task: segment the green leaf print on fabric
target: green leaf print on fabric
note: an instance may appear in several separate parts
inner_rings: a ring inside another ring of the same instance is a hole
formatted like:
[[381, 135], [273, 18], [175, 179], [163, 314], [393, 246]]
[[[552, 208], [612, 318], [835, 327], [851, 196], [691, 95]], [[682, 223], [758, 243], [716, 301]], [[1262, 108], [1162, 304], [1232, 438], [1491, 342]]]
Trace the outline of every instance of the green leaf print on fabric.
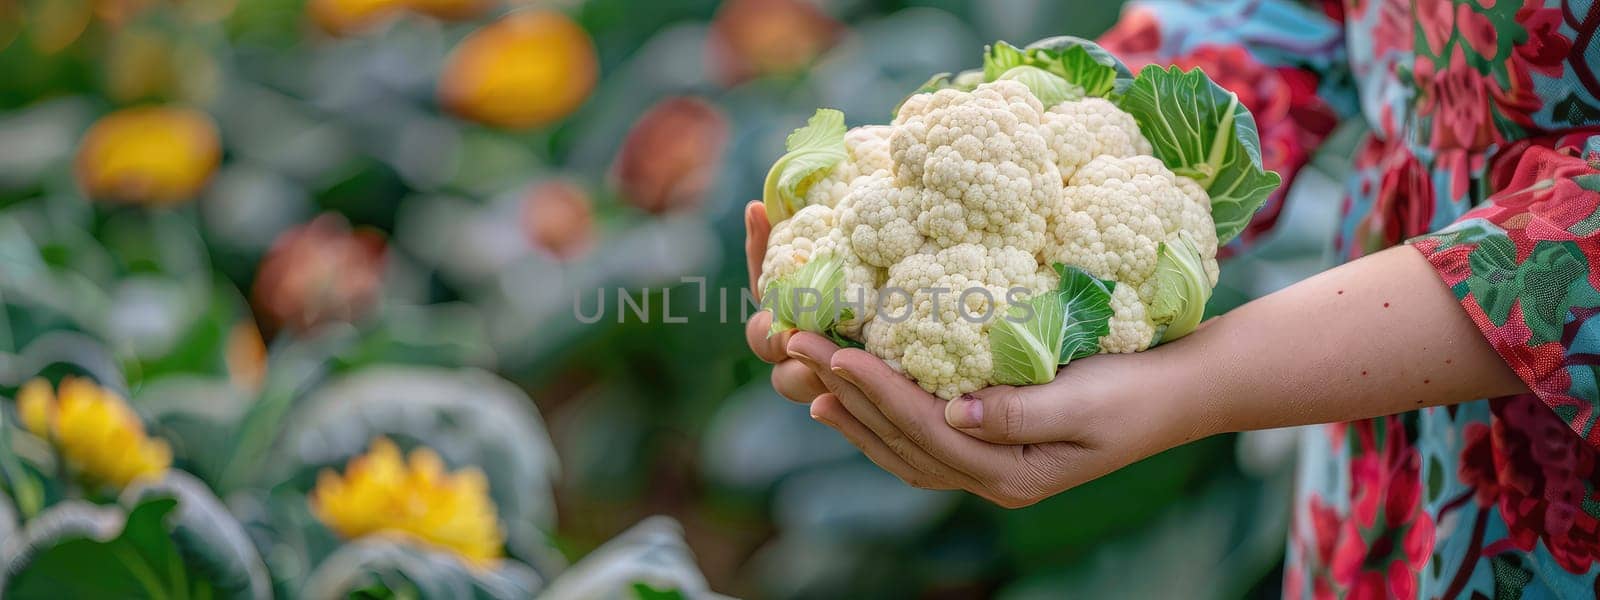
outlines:
[[1533, 573], [1521, 565], [1521, 561], [1515, 554], [1500, 554], [1490, 558], [1490, 562], [1493, 573], [1495, 593], [1493, 597], [1497, 600], [1518, 600], [1522, 598], [1524, 588], [1532, 581]]
[[1561, 330], [1571, 305], [1584, 303], [1573, 297], [1573, 283], [1585, 279], [1587, 272], [1587, 261], [1578, 247], [1571, 242], [1539, 242], [1528, 258], [1518, 265], [1513, 243], [1507, 236], [1482, 239], [1469, 256], [1470, 276], [1457, 286], [1456, 294], [1461, 295], [1460, 285], [1473, 296], [1491, 322], [1498, 326], [1505, 326], [1515, 305], [1520, 299], [1524, 322], [1531, 332], [1528, 344], [1533, 345], [1561, 340]]

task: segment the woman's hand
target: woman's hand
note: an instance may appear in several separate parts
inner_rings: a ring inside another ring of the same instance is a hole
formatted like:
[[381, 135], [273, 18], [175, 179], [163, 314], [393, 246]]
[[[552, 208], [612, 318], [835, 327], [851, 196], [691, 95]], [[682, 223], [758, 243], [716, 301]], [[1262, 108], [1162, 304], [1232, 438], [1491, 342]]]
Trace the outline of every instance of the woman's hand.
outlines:
[[801, 332], [789, 339], [788, 355], [808, 366], [828, 391], [811, 402], [811, 416], [837, 430], [877, 464], [913, 486], [929, 489], [963, 489], [1008, 508], [1027, 506], [1143, 458], [1209, 432], [1201, 432], [1171, 404], [1181, 393], [1138, 386], [1143, 355], [1096, 356], [1076, 361], [1049, 384], [1025, 387], [996, 386], [947, 402], [929, 394], [871, 354], [857, 349], [840, 349], [819, 335]]
[[[828, 391], [813, 372], [787, 355], [786, 346], [793, 331], [770, 335], [771, 311], [761, 311], [748, 320], [746, 330], [747, 342], [756, 355], [766, 362], [774, 364], [771, 377], [772, 385], [781, 395], [795, 402], [805, 403]], [[751, 289], [758, 300], [761, 293], [758, 283], [771, 229], [763, 204], [759, 201], [751, 201], [745, 209], [747, 267]]]

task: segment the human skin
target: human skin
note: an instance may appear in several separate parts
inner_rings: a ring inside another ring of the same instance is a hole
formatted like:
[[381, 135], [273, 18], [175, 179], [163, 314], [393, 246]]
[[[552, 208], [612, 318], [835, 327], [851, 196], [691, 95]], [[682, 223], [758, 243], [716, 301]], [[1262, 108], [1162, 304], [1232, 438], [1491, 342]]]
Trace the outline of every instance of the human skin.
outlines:
[[[1166, 449], [1219, 433], [1354, 420], [1529, 391], [1490, 346], [1419, 252], [1400, 246], [1331, 269], [1210, 320], [1189, 336], [1142, 353], [1094, 356], [1073, 361], [1050, 383], [1034, 386], [995, 386], [946, 402], [926, 392], [873, 355], [859, 349], [840, 349], [824, 337], [804, 332], [766, 336], [771, 320], [762, 313], [749, 323], [746, 336], [757, 355], [774, 364], [773, 387], [790, 400], [810, 403], [811, 417], [839, 431], [874, 462], [913, 486], [930, 489], [963, 489], [1006, 507], [1024, 507]], [[759, 201], [746, 207], [747, 244], [752, 280], [757, 276], [770, 228]]]

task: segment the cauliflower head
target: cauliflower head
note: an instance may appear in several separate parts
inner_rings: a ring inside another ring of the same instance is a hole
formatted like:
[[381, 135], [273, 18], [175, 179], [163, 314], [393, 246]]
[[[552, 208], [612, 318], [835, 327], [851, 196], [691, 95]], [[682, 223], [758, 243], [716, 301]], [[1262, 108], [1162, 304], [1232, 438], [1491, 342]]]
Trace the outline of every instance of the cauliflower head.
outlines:
[[[1087, 41], [1068, 41], [1021, 49], [1002, 44], [986, 52], [984, 72], [935, 79], [903, 103], [891, 123], [845, 129], [842, 114], [825, 108], [789, 137], [788, 151], [769, 172], [764, 202], [774, 225], [759, 280], [776, 329], [797, 327], [831, 335], [836, 342], [862, 347], [946, 400], [996, 383], [1033, 384], [1051, 380], [1060, 364], [1099, 352], [1137, 352], [1195, 329], [1218, 275], [1218, 247], [1236, 234], [1276, 184], [1276, 174], [1261, 171], [1253, 122], [1234, 97], [1199, 74], [1153, 68], [1118, 84], [1127, 71]], [[1152, 121], [1184, 113], [1184, 122], [1151, 129]]]

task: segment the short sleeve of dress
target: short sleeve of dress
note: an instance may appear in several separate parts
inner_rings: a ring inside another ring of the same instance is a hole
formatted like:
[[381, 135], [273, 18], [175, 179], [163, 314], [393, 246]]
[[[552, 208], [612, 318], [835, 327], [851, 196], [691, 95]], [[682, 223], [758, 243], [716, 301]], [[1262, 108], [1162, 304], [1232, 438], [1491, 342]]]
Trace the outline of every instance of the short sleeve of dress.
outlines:
[[1273, 195], [1236, 242], [1227, 249], [1233, 251], [1273, 228], [1295, 175], [1309, 162], [1312, 154], [1342, 119], [1356, 113], [1355, 89], [1347, 69], [1341, 3], [1335, 0], [1311, 3], [1288, 0], [1134, 0], [1128, 3], [1119, 22], [1098, 40], [1136, 71], [1146, 64], [1176, 65], [1184, 69], [1202, 68], [1215, 82], [1236, 93], [1254, 116], [1261, 136], [1264, 167], [1282, 175], [1285, 184]]
[[1543, 402], [1593, 446], [1600, 447], [1596, 408], [1600, 405], [1600, 319], [1590, 318], [1600, 313], [1600, 136], [1577, 140], [1570, 136], [1554, 148], [1524, 143], [1506, 156], [1507, 166], [1495, 175], [1497, 192], [1445, 229], [1410, 240], [1411, 246], [1421, 251], [1495, 350]]

